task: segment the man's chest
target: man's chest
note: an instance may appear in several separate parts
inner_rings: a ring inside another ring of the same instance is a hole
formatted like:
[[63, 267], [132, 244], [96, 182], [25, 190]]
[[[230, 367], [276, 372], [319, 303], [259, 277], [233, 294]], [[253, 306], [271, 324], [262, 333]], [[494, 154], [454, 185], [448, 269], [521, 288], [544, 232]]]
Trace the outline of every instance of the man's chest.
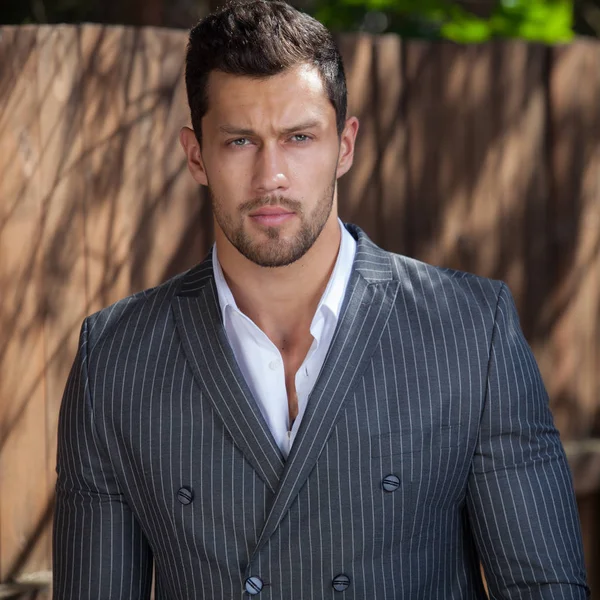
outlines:
[[[228, 356], [221, 362], [212, 362], [203, 349], [187, 355], [174, 337], [164, 336], [166, 347], [151, 352], [140, 346], [138, 361], [118, 363], [103, 379], [94, 380], [97, 424], [129, 503], [139, 508], [139, 517], [151, 524], [160, 514], [163, 526], [175, 530], [186, 525], [188, 518], [201, 519], [207, 514], [226, 523], [229, 531], [245, 530], [251, 521], [259, 529], [282, 480], [303, 480], [320, 490], [317, 503], [328, 509], [329, 498], [346, 492], [352, 498], [342, 507], [349, 515], [360, 508], [358, 499], [372, 498], [374, 511], [407, 510], [416, 515], [440, 502], [442, 492], [450, 506], [460, 503], [477, 437], [482, 402], [485, 391], [485, 371], [443, 343], [414, 343], [388, 323], [368, 359], [359, 363], [345, 360], [331, 352], [310, 391], [289, 461], [282, 458], [258, 402], [245, 382], [240, 366]], [[288, 379], [283, 363], [280, 371], [285, 413], [289, 410]], [[391, 474], [392, 482], [393, 491], [384, 491], [383, 482]], [[304, 472], [305, 458], [314, 461], [314, 467]], [[351, 355], [360, 357], [360, 352], [354, 348]], [[346, 389], [340, 383], [352, 381]]]

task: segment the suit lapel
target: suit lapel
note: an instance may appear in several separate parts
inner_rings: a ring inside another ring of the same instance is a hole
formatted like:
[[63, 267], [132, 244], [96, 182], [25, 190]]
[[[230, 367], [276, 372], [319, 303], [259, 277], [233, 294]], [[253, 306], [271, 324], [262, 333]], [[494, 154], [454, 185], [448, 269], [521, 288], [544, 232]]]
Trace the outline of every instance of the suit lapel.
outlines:
[[176, 325], [188, 361], [198, 382], [235, 443], [273, 494], [277, 490], [284, 465], [283, 458], [237, 364], [223, 326], [213, 274], [212, 251], [203, 262], [187, 274], [177, 295], [172, 302]]
[[398, 281], [392, 278], [391, 260], [388, 254], [373, 244], [360, 229], [354, 226], [346, 226], [358, 240], [357, 251], [341, 317], [323, 367], [310, 396], [300, 427], [284, 469], [281, 481], [253, 556], [253, 560], [273, 534], [314, 467], [338, 419], [351, 390], [367, 366], [385, 328], [394, 304], [399, 285]]
[[367, 366], [384, 330], [394, 305], [399, 283], [393, 276], [390, 255], [378, 247], [356, 226], [346, 225], [358, 242], [356, 255], [340, 319], [323, 367], [309, 398], [298, 433], [286, 463], [283, 458], [237, 364], [223, 327], [212, 267], [212, 252], [201, 264], [186, 275], [173, 303], [176, 326], [188, 361], [201, 388], [206, 394], [230, 435], [254, 469], [275, 496], [252, 558], [256, 556], [275, 532], [301, 487], [305, 484], [337, 422], [346, 400]]

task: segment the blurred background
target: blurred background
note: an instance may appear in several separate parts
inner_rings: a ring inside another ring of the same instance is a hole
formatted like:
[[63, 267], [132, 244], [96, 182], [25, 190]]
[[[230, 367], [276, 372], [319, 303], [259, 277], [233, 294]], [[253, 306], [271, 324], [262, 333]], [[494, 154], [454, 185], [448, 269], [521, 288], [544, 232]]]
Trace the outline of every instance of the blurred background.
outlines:
[[[461, 42], [480, 42], [495, 37], [513, 37], [553, 43], [570, 40], [574, 34], [596, 36], [600, 33], [600, 0], [294, 0], [289, 3], [311, 14], [335, 31], [363, 31], [377, 34], [392, 32], [408, 37], [430, 39], [446, 38]], [[0, 10], [0, 24], [40, 24], [89, 22], [138, 26], [154, 26], [189, 29], [191, 24], [224, 4], [224, 0], [3, 0]]]
[[[298, 0], [291, 3], [317, 17], [335, 31], [346, 64], [351, 112], [362, 120], [355, 166], [340, 182], [341, 218], [359, 224], [379, 245], [429, 262], [507, 281], [515, 297], [524, 330], [539, 363], [574, 476], [593, 597], [600, 598], [600, 40], [600, 0]], [[4, 0], [0, 4], [0, 598], [47, 598], [51, 564], [50, 546], [58, 410], [83, 317], [126, 295], [154, 285], [200, 261], [212, 242], [212, 216], [208, 199], [189, 177], [177, 137], [181, 126], [190, 124], [182, 77], [187, 29], [221, 2], [215, 0]]]

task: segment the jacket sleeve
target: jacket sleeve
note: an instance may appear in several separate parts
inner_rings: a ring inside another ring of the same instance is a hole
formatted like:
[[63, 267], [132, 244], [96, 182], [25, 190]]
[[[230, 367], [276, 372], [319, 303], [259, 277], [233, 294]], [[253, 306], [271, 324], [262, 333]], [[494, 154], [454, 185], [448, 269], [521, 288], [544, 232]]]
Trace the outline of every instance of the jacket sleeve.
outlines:
[[534, 357], [522, 333], [512, 296], [504, 284], [499, 293], [490, 351], [486, 392], [478, 439], [467, 489], [467, 510], [492, 599], [583, 599], [588, 597], [580, 528], [571, 475], [565, 454], [548, 405], [548, 398]]
[[79, 349], [68, 379], [59, 414], [57, 468], [56, 501], [53, 529], [53, 597], [57, 600], [145, 600], [150, 598], [153, 559], [148, 542], [121, 492], [106, 452], [95, 425], [88, 376], [87, 353], [87, 319], [82, 326]]

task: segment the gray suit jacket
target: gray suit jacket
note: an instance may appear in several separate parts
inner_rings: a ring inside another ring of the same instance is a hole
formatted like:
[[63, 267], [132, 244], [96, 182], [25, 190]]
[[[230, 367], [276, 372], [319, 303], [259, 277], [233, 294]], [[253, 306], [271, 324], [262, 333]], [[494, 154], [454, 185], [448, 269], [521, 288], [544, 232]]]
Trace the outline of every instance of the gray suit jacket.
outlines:
[[431, 266], [378, 249], [356, 226], [346, 225], [359, 244], [335, 339], [313, 390], [289, 459], [284, 460], [238, 368], [222, 326], [210, 256], [199, 266], [155, 288], [129, 297], [84, 320], [78, 354], [67, 384], [60, 415], [54, 542], [54, 598], [64, 600], [149, 598], [154, 564], [157, 600], [257, 598], [272, 600], [346, 598], [365, 600], [485, 599], [479, 564], [483, 562], [492, 598], [585, 598], [587, 594], [579, 526], [570, 473], [534, 358], [522, 335], [510, 293], [502, 283]]

